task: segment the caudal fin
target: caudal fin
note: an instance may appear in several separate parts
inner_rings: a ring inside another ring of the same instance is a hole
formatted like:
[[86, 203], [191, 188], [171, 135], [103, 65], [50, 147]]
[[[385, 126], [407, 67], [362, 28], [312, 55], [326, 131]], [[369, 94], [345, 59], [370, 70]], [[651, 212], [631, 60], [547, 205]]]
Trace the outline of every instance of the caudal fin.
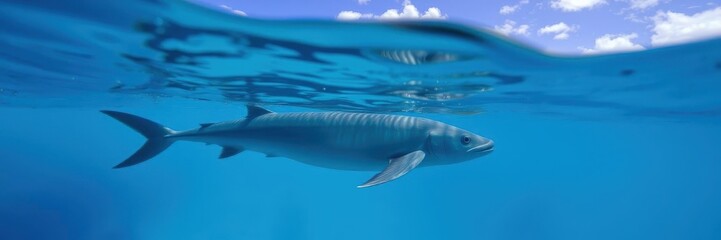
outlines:
[[131, 166], [145, 161], [155, 156], [170, 146], [173, 141], [166, 138], [166, 135], [174, 133], [173, 130], [147, 119], [141, 117], [126, 113], [114, 111], [102, 110], [101, 112], [121, 122], [145, 136], [147, 140], [145, 144], [131, 156], [113, 168], [121, 168]]

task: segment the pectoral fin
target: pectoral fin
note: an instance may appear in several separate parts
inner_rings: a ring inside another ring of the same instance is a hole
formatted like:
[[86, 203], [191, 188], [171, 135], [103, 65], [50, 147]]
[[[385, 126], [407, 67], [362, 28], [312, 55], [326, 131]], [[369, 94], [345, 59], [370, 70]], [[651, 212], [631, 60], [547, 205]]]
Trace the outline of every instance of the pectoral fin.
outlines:
[[358, 186], [358, 188], [363, 188], [373, 186], [380, 184], [399, 178], [413, 169], [422, 162], [425, 156], [425, 152], [418, 150], [407, 154], [397, 158], [390, 159], [389, 164], [383, 171], [377, 174], [373, 177], [363, 184]]
[[244, 150], [240, 148], [230, 147], [223, 147], [222, 151], [219, 157], [219, 159], [230, 157], [239, 153], [243, 151]]

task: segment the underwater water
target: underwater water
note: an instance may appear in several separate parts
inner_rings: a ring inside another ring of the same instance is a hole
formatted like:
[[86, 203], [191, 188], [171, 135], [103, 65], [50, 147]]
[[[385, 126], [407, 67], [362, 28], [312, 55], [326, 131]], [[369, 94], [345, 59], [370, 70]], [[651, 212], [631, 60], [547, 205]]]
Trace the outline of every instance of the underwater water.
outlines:
[[[228, 15], [180, 1], [146, 0], [118, 1], [84, 1], [3, 0], [0, 4], [0, 239], [721, 239], [721, 43], [720, 39], [625, 54], [573, 57], [548, 55], [481, 29], [444, 22], [406, 22], [358, 23], [311, 20], [268, 21]], [[285, 158], [269, 158], [252, 150], [218, 161], [219, 147], [181, 141], [151, 160], [129, 168], [111, 169], [143, 145], [144, 137], [98, 111], [108, 109], [140, 115], [176, 129], [196, 128], [197, 124], [244, 118], [246, 104], [258, 104], [277, 112], [336, 111], [398, 114], [435, 119], [495, 140], [495, 151], [487, 156], [457, 164], [419, 168], [394, 181], [371, 188], [355, 188], [376, 172], [334, 170], [307, 165]]]

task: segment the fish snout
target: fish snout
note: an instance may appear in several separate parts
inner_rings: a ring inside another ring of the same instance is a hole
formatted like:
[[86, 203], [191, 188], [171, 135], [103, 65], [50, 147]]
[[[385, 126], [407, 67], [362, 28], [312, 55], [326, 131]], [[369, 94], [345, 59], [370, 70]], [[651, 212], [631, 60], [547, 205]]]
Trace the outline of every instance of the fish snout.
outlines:
[[494, 150], [494, 141], [490, 139], [485, 139], [484, 137], [484, 141], [483, 141], [478, 145], [468, 150], [467, 152], [484, 153], [488, 153]]

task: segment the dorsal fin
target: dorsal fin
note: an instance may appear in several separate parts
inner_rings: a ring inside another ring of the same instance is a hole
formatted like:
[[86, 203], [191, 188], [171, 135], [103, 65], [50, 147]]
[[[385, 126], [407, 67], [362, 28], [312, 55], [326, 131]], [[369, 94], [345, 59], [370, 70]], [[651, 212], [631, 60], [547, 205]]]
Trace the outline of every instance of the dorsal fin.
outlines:
[[200, 123], [202, 124], [198, 124], [200, 125], [200, 129], [203, 129], [211, 125], [213, 125], [213, 123]]
[[262, 115], [270, 113], [274, 113], [273, 112], [264, 108], [258, 106], [248, 105], [247, 106], [247, 116], [246, 118], [250, 120]]

